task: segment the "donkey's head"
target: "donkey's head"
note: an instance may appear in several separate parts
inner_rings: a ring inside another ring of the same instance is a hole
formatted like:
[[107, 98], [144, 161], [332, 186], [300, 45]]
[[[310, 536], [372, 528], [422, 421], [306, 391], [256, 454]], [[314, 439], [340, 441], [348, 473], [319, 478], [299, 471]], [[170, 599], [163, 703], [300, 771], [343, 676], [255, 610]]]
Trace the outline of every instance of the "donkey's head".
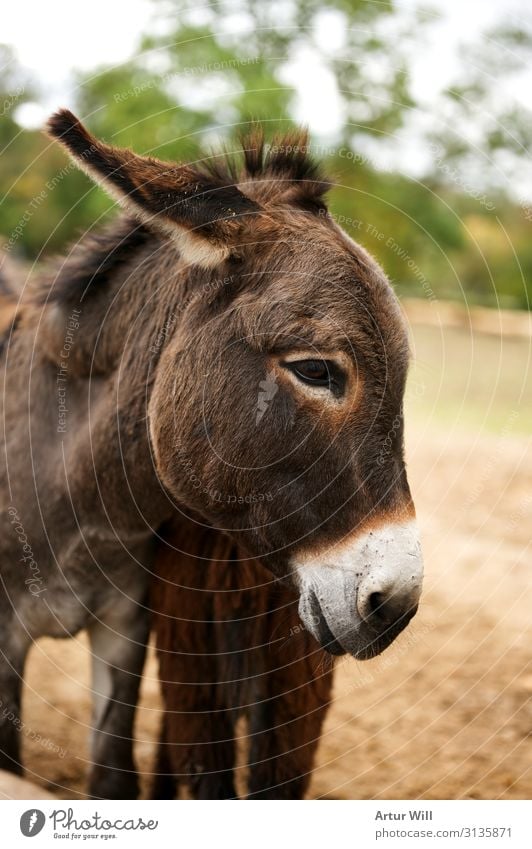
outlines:
[[161, 239], [160, 274], [181, 281], [174, 309], [155, 339], [160, 352], [149, 400], [150, 435], [158, 476], [177, 502], [233, 536], [276, 574], [292, 582], [300, 593], [300, 617], [319, 642], [332, 653], [368, 658], [385, 649], [415, 613], [421, 589], [422, 561], [404, 462], [402, 405], [409, 354], [406, 329], [396, 298], [381, 269], [363, 249], [344, 234], [327, 212], [323, 199], [327, 185], [307, 154], [304, 133], [281, 138], [267, 150], [258, 133], [244, 141], [244, 162], [239, 170], [228, 160], [202, 167], [168, 164], [108, 146], [94, 139], [70, 113], [62, 112], [52, 118], [51, 133], [62, 140], [88, 172], [108, 188]]

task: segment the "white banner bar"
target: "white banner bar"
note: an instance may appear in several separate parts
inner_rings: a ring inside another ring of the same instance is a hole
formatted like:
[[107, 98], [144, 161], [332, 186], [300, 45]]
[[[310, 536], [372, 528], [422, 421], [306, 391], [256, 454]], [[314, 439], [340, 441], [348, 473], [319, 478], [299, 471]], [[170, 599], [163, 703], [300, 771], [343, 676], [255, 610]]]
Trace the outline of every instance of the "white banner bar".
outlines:
[[156, 848], [181, 847], [189, 849], [330, 849], [337, 846], [343, 849], [365, 849], [370, 846], [414, 849], [430, 847], [506, 847], [532, 849], [532, 801], [309, 801], [300, 803], [277, 801], [266, 802], [252, 801], [239, 805], [231, 802], [163, 801], [38, 801], [1, 801], [0, 805], [1, 845], [7, 849], [32, 846], [36, 849], [67, 844]]

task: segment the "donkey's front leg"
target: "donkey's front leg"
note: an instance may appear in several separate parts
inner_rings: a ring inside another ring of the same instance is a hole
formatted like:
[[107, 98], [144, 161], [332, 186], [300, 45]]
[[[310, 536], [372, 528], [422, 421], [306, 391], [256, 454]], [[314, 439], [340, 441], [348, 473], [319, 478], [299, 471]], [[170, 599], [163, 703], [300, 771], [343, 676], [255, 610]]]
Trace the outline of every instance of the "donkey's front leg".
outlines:
[[6, 617], [0, 628], [0, 768], [18, 774], [23, 772], [20, 755], [20, 735], [19, 731], [21, 727], [20, 710], [24, 662], [30, 642], [27, 635], [14, 619]]
[[96, 798], [119, 799], [137, 798], [138, 794], [138, 780], [133, 758], [133, 725], [149, 632], [149, 614], [144, 604], [133, 601], [124, 595], [119, 598], [104, 617], [100, 617], [89, 629], [92, 656], [93, 722], [91, 753], [92, 763], [89, 785], [89, 794]]

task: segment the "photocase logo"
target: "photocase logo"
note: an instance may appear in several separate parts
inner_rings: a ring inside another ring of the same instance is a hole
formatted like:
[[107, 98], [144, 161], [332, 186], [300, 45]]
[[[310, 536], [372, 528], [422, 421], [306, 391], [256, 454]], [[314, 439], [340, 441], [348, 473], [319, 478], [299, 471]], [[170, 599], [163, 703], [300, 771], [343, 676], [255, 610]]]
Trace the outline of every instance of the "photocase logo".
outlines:
[[278, 390], [278, 386], [275, 379], [275, 373], [271, 371], [267, 373], [266, 379], [260, 382], [259, 385], [260, 391], [258, 395], [256, 415], [256, 426], [260, 422], [266, 411], [270, 402], [274, 397]]
[[27, 837], [33, 837], [40, 833], [46, 821], [45, 815], [40, 809], [30, 809], [23, 813], [20, 819], [20, 829], [23, 835]]

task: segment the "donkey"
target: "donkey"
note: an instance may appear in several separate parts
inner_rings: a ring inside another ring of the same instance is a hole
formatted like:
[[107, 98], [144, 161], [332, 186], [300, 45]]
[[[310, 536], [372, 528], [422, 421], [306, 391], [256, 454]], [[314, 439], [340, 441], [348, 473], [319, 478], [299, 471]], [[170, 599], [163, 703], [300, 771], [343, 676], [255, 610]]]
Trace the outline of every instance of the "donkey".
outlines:
[[89, 792], [94, 798], [136, 797], [138, 785], [132, 754], [132, 728], [150, 621], [147, 599], [155, 541], [162, 524], [182, 517], [227, 533], [278, 580], [297, 590], [299, 615], [312, 636], [332, 654], [371, 658], [386, 648], [416, 612], [422, 581], [422, 560], [403, 456], [402, 402], [409, 356], [407, 333], [398, 302], [378, 265], [340, 230], [325, 207], [326, 180], [308, 153], [304, 133], [288, 132], [267, 148], [258, 130], [244, 140], [242, 162], [225, 156], [200, 165], [175, 165], [110, 146], [93, 137], [71, 112], [63, 109], [50, 118], [48, 132], [65, 146], [76, 162], [127, 210], [100, 233], [87, 235], [37, 281], [14, 318], [2, 353], [4, 374], [1, 484], [4, 530], [1, 536], [0, 689], [4, 709], [0, 718], [0, 767], [21, 771], [17, 729], [24, 661], [30, 644], [43, 635], [67, 637], [87, 628], [93, 656], [93, 706]]
[[300, 623], [297, 611], [297, 593], [273, 580], [267, 570], [254, 560], [242, 556], [230, 538], [209, 527], [199, 532], [193, 524], [187, 529], [182, 526], [166, 529], [155, 559], [151, 596], [164, 710], [153, 791], [154, 798], [174, 799], [178, 788], [202, 799], [237, 798], [237, 722], [241, 717], [247, 720], [247, 792], [250, 799], [302, 799], [309, 787], [314, 758], [331, 695], [333, 660]]

